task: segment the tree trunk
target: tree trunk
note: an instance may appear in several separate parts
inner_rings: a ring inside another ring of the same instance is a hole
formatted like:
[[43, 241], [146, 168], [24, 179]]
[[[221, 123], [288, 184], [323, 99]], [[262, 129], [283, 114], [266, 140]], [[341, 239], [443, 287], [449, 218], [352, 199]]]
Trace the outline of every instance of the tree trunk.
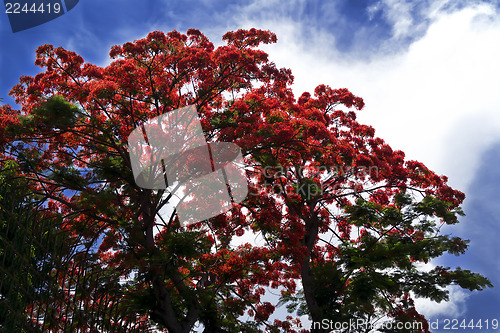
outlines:
[[[306, 246], [308, 255], [303, 259], [303, 263], [301, 269], [301, 280], [304, 292], [306, 303], [313, 323], [320, 323], [325, 317], [321, 308], [316, 299], [314, 287], [314, 283], [311, 268], [311, 257], [314, 244], [318, 235], [319, 229], [318, 219], [314, 214], [314, 210], [312, 207], [310, 210], [312, 218], [304, 218], [306, 231], [303, 240], [303, 245]], [[311, 333], [318, 333], [329, 332], [320, 328], [318, 328], [311, 327]]]

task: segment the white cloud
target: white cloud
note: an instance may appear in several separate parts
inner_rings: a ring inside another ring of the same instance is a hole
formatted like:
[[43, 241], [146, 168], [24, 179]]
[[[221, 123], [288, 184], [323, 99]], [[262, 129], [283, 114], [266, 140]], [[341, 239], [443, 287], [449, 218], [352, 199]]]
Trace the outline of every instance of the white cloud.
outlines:
[[[454, 285], [445, 289], [449, 291], [449, 300], [438, 303], [424, 298], [415, 298], [415, 306], [418, 312], [424, 315], [427, 319], [435, 317], [435, 316], [444, 315], [450, 318], [459, 318], [465, 314], [467, 308], [466, 303], [467, 299], [470, 295], [462, 290], [460, 287]], [[428, 272], [436, 267], [433, 263], [421, 264], [417, 264], [417, 268], [422, 271]]]
[[426, 30], [427, 26], [442, 14], [446, 9], [449, 11], [456, 9], [462, 3], [461, 1], [439, 0], [434, 0], [420, 1], [416, 2], [411, 0], [381, 0], [374, 3], [366, 9], [372, 20], [376, 12], [381, 12], [382, 16], [392, 25], [392, 37], [395, 39], [409, 37], [417, 37]]
[[297, 22], [278, 15], [272, 19], [264, 17], [253, 20], [244, 15], [238, 16], [240, 25], [270, 29], [278, 34], [278, 44], [264, 47], [278, 66], [291, 68], [295, 77], [294, 91], [298, 94], [306, 90], [312, 91], [317, 84], [325, 83], [335, 87], [346, 87], [366, 100], [366, 109], [359, 113], [359, 120], [375, 127], [377, 134], [395, 148], [405, 151], [409, 159], [418, 159], [439, 173], [448, 174], [452, 185], [465, 189], [471, 180], [481, 153], [487, 146], [499, 138], [500, 120], [500, 96], [498, 92], [500, 85], [500, 44], [494, 41], [500, 40], [500, 17], [490, 5], [476, 5], [451, 12], [442, 10], [445, 2], [429, 7], [426, 13], [433, 21], [426, 33], [406, 49], [396, 54], [383, 54], [368, 61], [355, 58], [334, 49], [333, 44], [334, 37], [328, 31], [319, 31], [308, 39], [301, 39], [303, 26], [301, 22]]
[[446, 289], [449, 291], [449, 301], [439, 303], [428, 300], [429, 299], [417, 298], [415, 300], [415, 306], [419, 312], [428, 318], [432, 318], [440, 315], [449, 318], [461, 318], [465, 314], [466, 310], [466, 302], [469, 295], [460, 288], [461, 287], [453, 286]]
[[412, 12], [412, 7], [414, 6], [411, 2], [395, 0], [384, 0], [376, 3], [368, 8], [368, 11], [372, 13], [379, 10], [383, 11], [386, 17], [393, 27], [393, 36], [396, 38], [407, 35], [411, 31], [415, 31], [414, 26], [412, 26], [414, 22]]

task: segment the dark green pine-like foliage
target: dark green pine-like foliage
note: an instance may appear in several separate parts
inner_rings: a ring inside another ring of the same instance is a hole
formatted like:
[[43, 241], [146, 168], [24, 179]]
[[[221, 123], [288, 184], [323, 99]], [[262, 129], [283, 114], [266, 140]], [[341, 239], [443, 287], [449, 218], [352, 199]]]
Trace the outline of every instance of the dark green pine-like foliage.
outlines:
[[26, 181], [19, 173], [18, 165], [13, 161], [3, 161], [0, 165], [0, 290], [0, 330], [7, 332], [19, 332], [23, 330], [32, 331], [33, 327], [29, 319], [33, 305], [37, 302], [42, 303], [48, 300], [50, 294], [56, 292], [57, 282], [51, 278], [51, 270], [58, 267], [71, 250], [71, 241], [58, 230], [56, 221], [50, 220], [44, 220], [43, 198], [35, 195], [26, 187]]

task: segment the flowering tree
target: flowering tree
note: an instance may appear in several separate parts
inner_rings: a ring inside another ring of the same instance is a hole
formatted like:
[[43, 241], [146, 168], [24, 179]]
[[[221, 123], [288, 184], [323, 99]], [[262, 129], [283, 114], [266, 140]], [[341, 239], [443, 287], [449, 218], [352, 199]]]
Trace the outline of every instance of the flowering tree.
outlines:
[[[279, 290], [288, 309], [309, 315], [315, 323], [325, 319], [343, 322], [352, 318], [423, 322], [422, 331], [428, 331], [426, 320], [413, 307], [412, 294], [439, 301], [447, 298], [446, 286], [454, 283], [471, 290], [491, 286], [486, 278], [466, 270], [437, 267], [429, 272], [420, 271], [417, 265], [447, 252], [458, 254], [467, 249], [465, 240], [438, 234], [441, 223], [456, 224], [464, 194], [449, 187], [445, 176], [438, 176], [417, 161], [405, 161], [403, 152], [393, 150], [374, 134], [374, 128], [357, 123], [355, 111], [364, 108], [363, 100], [344, 89], [335, 89], [322, 85], [296, 99], [290, 88], [293, 78], [289, 70], [277, 68], [257, 46], [277, 41], [273, 33], [256, 29], [228, 32], [223, 38], [226, 44], [217, 48], [201, 32], [191, 29], [187, 34], [152, 32], [146, 38], [111, 48], [112, 63], [103, 68], [83, 61], [79, 54], [46, 44], [38, 48], [36, 64], [45, 70], [34, 77], [23, 76], [10, 93], [22, 108], [18, 111], [8, 106], [1, 106], [0, 150], [4, 160], [15, 159], [32, 192], [44, 196], [49, 213], [60, 219], [60, 227], [71, 234], [106, 274], [110, 287], [97, 290], [104, 297], [108, 292], [130, 312], [169, 332], [188, 332], [201, 323], [207, 332], [297, 331], [297, 318], [269, 320], [276, 306], [262, 299], [267, 287]], [[168, 189], [145, 189], [136, 184], [132, 171], [127, 139], [131, 132], [151, 119], [187, 105], [195, 105], [207, 142], [228, 141], [242, 148], [249, 191], [247, 198], [227, 213], [189, 225], [181, 225], [175, 211], [169, 215], [164, 213], [173, 198]], [[246, 243], [246, 236], [262, 236], [259, 244]], [[314, 326], [313, 333], [329, 330]]]

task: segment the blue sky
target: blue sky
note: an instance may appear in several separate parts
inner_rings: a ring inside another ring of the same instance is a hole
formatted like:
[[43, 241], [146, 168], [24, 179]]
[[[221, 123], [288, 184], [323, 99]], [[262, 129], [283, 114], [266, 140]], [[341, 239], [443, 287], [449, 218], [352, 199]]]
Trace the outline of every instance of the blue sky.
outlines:
[[[140, 38], [154, 30], [170, 31], [174, 29], [184, 32], [189, 28], [198, 28], [218, 45], [225, 31], [252, 27], [270, 29], [278, 35], [278, 43], [265, 48], [278, 66], [291, 68], [295, 76], [294, 89], [298, 95], [304, 90], [312, 91], [317, 84], [324, 83], [334, 87], [346, 87], [366, 100], [367, 106], [359, 115], [360, 121], [374, 126], [380, 136], [395, 148], [406, 152], [408, 158], [420, 160], [438, 173], [448, 175], [451, 184], [465, 192], [467, 197], [463, 208], [467, 215], [459, 226], [444, 230], [471, 240], [469, 253], [462, 257], [444, 257], [435, 263], [467, 268], [484, 274], [500, 287], [500, 242], [496, 241], [500, 234], [500, 170], [500, 5], [499, 1], [460, 1], [354, 0], [324, 1], [232, 0], [172, 1], [82, 0], [71, 11], [52, 21], [24, 31], [12, 33], [6, 13], [0, 13], [0, 95], [6, 103], [13, 103], [7, 93], [21, 75], [33, 75], [39, 71], [34, 64], [36, 46], [48, 43], [74, 50], [89, 62], [106, 65], [110, 46]], [[418, 301], [419, 309], [432, 318], [500, 319], [500, 292], [498, 287], [484, 292], [470, 294], [453, 287], [450, 302], [440, 304]]]

